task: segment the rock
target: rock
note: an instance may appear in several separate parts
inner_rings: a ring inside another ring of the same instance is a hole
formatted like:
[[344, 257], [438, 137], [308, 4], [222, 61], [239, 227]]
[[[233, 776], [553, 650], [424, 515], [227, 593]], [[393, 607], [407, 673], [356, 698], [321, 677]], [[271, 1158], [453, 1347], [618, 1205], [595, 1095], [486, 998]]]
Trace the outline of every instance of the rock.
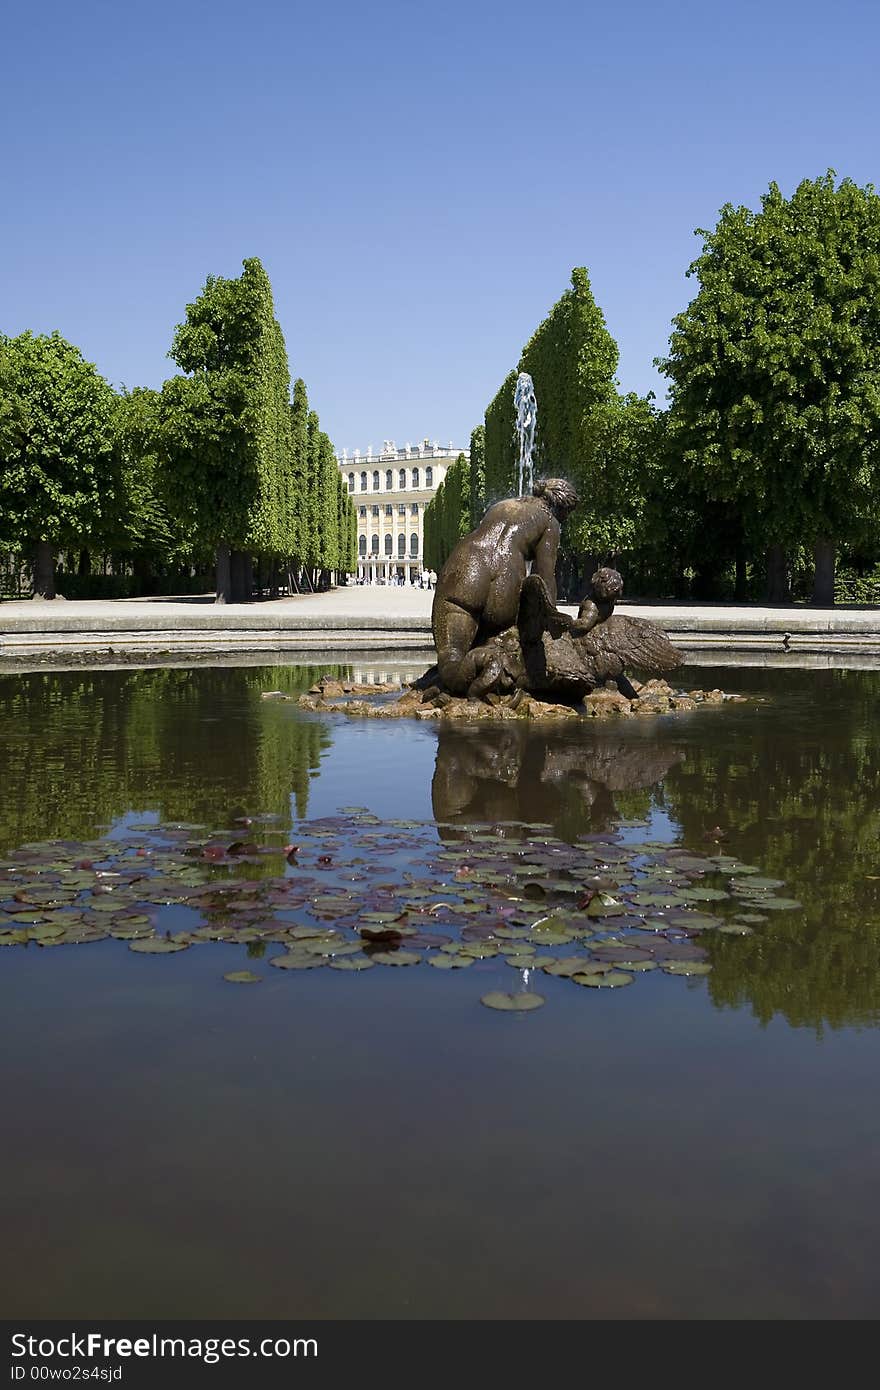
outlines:
[[657, 695], [669, 697], [674, 694], [673, 690], [665, 680], [657, 678], [652, 678], [639, 688], [639, 697], [653, 695]]
[[640, 694], [637, 700], [631, 701], [631, 709], [634, 714], [656, 714], [669, 712], [671, 705], [670, 699], [660, 694]]
[[339, 680], [328, 679], [321, 681], [321, 694], [326, 699], [342, 698], [346, 693], [342, 684]]
[[695, 709], [697, 705], [697, 701], [687, 696], [679, 696], [673, 698], [671, 702], [671, 708], [682, 711]]
[[709, 703], [723, 703], [725, 697], [722, 691], [718, 689], [714, 689], [704, 694], [705, 701]]
[[438, 717], [439, 713], [439, 710], [434, 708], [420, 708], [415, 713], [415, 718], [419, 720], [425, 720]]
[[591, 717], [629, 716], [632, 712], [631, 703], [614, 686], [604, 688], [596, 691], [584, 697], [583, 704], [586, 711]]
[[291, 696], [279, 690], [267, 691], [261, 692], [261, 699], [268, 700], [280, 700], [285, 701], [291, 699]]

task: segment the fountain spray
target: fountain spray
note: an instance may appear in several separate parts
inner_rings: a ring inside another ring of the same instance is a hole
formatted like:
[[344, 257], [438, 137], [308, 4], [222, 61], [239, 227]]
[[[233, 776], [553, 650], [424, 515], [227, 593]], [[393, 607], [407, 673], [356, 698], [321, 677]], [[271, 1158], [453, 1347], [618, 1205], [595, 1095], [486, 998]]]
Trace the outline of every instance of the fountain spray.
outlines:
[[520, 372], [517, 378], [514, 395], [514, 401], [516, 413], [516, 424], [515, 429], [519, 444], [518, 469], [518, 495], [522, 496], [531, 493], [534, 480], [533, 453], [537, 418], [537, 405], [532, 377], [527, 372]]

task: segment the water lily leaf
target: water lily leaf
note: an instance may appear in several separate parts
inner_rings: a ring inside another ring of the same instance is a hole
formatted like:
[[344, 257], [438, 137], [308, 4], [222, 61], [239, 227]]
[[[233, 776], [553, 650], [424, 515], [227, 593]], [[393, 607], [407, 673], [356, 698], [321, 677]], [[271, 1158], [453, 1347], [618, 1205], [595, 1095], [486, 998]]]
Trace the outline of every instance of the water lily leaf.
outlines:
[[627, 910], [626, 906], [622, 903], [612, 899], [607, 899], [604, 895], [600, 894], [592, 899], [586, 910], [588, 918], [593, 918], [617, 916], [626, 914]]
[[670, 915], [669, 925], [686, 931], [697, 932], [719, 928], [722, 924], [722, 919], [717, 917], [697, 912]]
[[731, 921], [722, 925], [718, 930], [719, 934], [728, 935], [746, 936], [754, 933], [754, 928], [746, 924], [735, 921]]
[[529, 1011], [539, 1008], [545, 1003], [544, 997], [530, 992], [511, 994], [500, 991], [492, 991], [482, 996], [480, 1002], [487, 1007], [495, 1010], [520, 1012]]
[[755, 913], [739, 913], [734, 916], [733, 921], [744, 923], [748, 925], [759, 925], [768, 921], [767, 915]]
[[530, 933], [531, 940], [537, 944], [556, 945], [562, 945], [570, 943], [576, 939], [576, 933], [557, 929], [539, 927], [533, 929]]
[[270, 957], [268, 964], [276, 968], [288, 970], [322, 968], [326, 962], [324, 957], [296, 954], [292, 952]]
[[248, 970], [227, 972], [223, 977], [226, 981], [239, 984], [261, 983], [262, 977]]
[[460, 955], [447, 955], [439, 954], [428, 958], [428, 964], [435, 968], [442, 969], [450, 969], [465, 968], [474, 964], [474, 959], [472, 956]]
[[573, 956], [559, 959], [552, 958], [546, 963], [541, 962], [541, 967], [548, 975], [563, 977], [568, 977], [588, 969], [591, 964], [586, 956]]
[[709, 974], [712, 968], [710, 964], [706, 962], [673, 959], [660, 963], [660, 968], [666, 973], [671, 975], [692, 976], [700, 976]]
[[757, 875], [747, 878], [743, 883], [734, 878], [730, 885], [733, 892], [744, 891], [748, 893], [766, 890], [774, 890], [784, 886], [784, 881]]
[[633, 894], [632, 901], [636, 906], [651, 908], [667, 908], [681, 905], [685, 898], [677, 891], [671, 890], [649, 891], [640, 891]]
[[763, 897], [759, 899], [762, 910], [780, 911], [797, 909], [802, 907], [802, 902], [790, 898], [780, 897]]
[[170, 939], [158, 937], [141, 940], [132, 940], [129, 945], [129, 950], [139, 953], [151, 954], [172, 953], [188, 949], [188, 944], [177, 939]]
[[419, 964], [422, 958], [418, 953], [400, 950], [392, 952], [377, 952], [372, 955], [373, 962], [389, 966], [413, 966]]
[[335, 956], [328, 961], [330, 968], [339, 970], [358, 971], [373, 968], [375, 961], [369, 957], [362, 954], [355, 956], [339, 957]]
[[346, 956], [361, 952], [361, 943], [344, 941], [306, 941], [298, 944], [298, 948], [311, 955], [326, 956]]
[[109, 933], [99, 928], [86, 925], [76, 925], [66, 930], [64, 940], [65, 944], [87, 944], [109, 939]]
[[28, 938], [26, 930], [22, 929], [21, 930], [7, 931], [0, 933], [0, 946], [26, 945]]
[[633, 983], [633, 975], [619, 970], [607, 970], [601, 973], [582, 971], [571, 976], [575, 983], [585, 986], [609, 988], [622, 987]]
[[27, 937], [29, 940], [46, 941], [63, 937], [65, 934], [65, 927], [61, 925], [43, 924], [38, 924], [27, 929]]
[[700, 885], [689, 888], [683, 888], [679, 890], [679, 898], [686, 902], [701, 902], [726, 900], [730, 898], [730, 894], [724, 890]]

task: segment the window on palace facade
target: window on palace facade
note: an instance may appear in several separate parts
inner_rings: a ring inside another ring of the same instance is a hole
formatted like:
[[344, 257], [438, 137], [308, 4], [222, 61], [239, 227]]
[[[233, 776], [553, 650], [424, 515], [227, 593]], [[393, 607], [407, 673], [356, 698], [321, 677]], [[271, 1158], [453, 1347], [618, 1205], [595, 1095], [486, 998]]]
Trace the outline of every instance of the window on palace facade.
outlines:
[[353, 473], [349, 473], [348, 478], [348, 490], [351, 494], [355, 489], [355, 479]]
[[359, 553], [362, 557], [366, 555], [367, 547], [367, 539], [365, 535], [361, 534], [358, 541]]
[[366, 472], [362, 472], [360, 476], [360, 487], [361, 491], [367, 490], [367, 476]]
[[386, 504], [385, 509], [385, 515], [391, 517], [389, 516], [393, 516], [393, 504]]
[[412, 533], [410, 539], [410, 554], [413, 556], [418, 556], [419, 550], [418, 533]]
[[398, 537], [398, 558], [402, 559], [405, 558], [406, 540], [405, 535], [401, 533]]
[[433, 471], [432, 467], [426, 467], [425, 474], [425, 486], [429, 488], [433, 486]]
[[386, 534], [384, 541], [385, 556], [391, 556], [392, 552], [392, 537], [390, 534]]
[[420, 484], [419, 481], [420, 474], [418, 468], [413, 468], [412, 473], [412, 484], [413, 488], [418, 488]]
[[378, 491], [380, 486], [379, 479], [379, 472], [374, 470], [372, 478], [372, 485], [374, 491]]
[[379, 555], [379, 539], [378, 535], [373, 535], [371, 539], [371, 551], [373, 555]]
[[360, 506], [359, 513], [362, 518], [367, 516], [367, 512], [366, 506]]
[[393, 473], [391, 469], [386, 470], [385, 479], [385, 484], [386, 490], [393, 490]]
[[399, 471], [399, 490], [406, 490], [406, 472], [404, 468]]
[[398, 515], [406, 516], [406, 504], [398, 504]]
[[379, 517], [379, 507], [377, 504], [372, 506], [371, 511], [373, 517]]
[[417, 516], [419, 511], [419, 504], [414, 502], [411, 506], [411, 513], [413, 516]]

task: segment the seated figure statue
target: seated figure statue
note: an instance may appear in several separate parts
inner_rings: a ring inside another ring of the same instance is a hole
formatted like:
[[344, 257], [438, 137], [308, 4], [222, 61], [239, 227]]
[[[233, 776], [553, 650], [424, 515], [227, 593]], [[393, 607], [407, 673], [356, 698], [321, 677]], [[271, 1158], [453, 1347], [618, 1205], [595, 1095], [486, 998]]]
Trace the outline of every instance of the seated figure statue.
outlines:
[[418, 683], [423, 689], [436, 684], [450, 694], [476, 699], [525, 691], [553, 700], [576, 701], [610, 680], [630, 700], [637, 693], [625, 675], [626, 666], [656, 673], [673, 671], [684, 659], [657, 624], [634, 616], [613, 613], [624, 589], [619, 571], [605, 567], [596, 570], [575, 618], [557, 610], [555, 573], [562, 523], [579, 503], [574, 488], [563, 479], [549, 478], [536, 482], [531, 496], [504, 499], [489, 508], [476, 528], [456, 544], [438, 579], [431, 620], [439, 661]]
[[564, 479], [548, 478], [537, 481], [530, 496], [505, 499], [489, 507], [477, 527], [455, 546], [438, 579], [432, 611], [432, 623], [440, 681], [449, 693], [475, 699], [503, 686], [504, 669], [496, 638], [517, 622], [522, 590], [529, 571], [541, 579], [551, 607], [556, 607], [556, 566], [562, 523], [578, 504], [576, 490]]

